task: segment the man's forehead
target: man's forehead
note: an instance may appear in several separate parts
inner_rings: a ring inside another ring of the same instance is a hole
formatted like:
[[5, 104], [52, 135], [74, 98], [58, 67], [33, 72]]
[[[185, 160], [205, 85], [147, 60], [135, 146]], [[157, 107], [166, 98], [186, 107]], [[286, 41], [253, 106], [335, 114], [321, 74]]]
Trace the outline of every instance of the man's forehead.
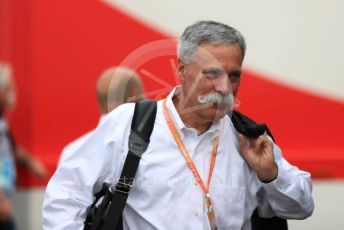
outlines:
[[225, 69], [232, 68], [241, 69], [242, 61], [240, 48], [237, 44], [229, 45], [215, 45], [205, 44], [198, 47], [191, 60], [190, 64], [194, 64], [198, 66], [203, 69], [206, 68], [212, 68]]

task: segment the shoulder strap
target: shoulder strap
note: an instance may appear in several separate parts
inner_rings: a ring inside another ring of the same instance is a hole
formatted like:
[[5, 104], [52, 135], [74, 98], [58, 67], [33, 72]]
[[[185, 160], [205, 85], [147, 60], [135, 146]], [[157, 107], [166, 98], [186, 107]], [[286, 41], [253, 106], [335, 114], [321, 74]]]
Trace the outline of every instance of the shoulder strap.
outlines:
[[142, 155], [146, 150], [150, 141], [150, 137], [153, 129], [156, 115], [157, 107], [157, 103], [149, 100], [145, 100], [140, 102], [136, 103], [131, 128], [128, 145], [129, 150], [122, 171], [120, 178], [117, 184], [114, 192], [109, 210], [104, 223], [103, 230], [111, 230], [115, 229], [118, 225], [121, 219], [122, 213], [132, 186], [139, 163], [140, 159]]

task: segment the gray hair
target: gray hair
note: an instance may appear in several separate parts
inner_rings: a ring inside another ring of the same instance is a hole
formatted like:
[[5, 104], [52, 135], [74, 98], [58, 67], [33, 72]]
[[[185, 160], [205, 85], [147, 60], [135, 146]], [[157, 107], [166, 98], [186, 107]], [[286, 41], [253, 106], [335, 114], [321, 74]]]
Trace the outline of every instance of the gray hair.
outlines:
[[180, 38], [178, 43], [177, 52], [178, 58], [182, 59], [186, 63], [190, 63], [193, 55], [196, 51], [199, 45], [203, 44], [224, 45], [229, 45], [238, 44], [240, 47], [242, 55], [242, 58], [244, 58], [246, 49], [245, 39], [239, 31], [234, 28], [219, 22], [211, 21], [199, 21], [191, 25], [186, 28]]

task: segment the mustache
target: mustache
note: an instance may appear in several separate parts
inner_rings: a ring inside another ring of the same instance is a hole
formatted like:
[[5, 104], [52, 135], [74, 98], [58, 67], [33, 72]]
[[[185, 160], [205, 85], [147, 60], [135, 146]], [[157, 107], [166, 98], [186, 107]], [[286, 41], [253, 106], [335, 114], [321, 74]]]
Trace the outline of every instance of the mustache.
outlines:
[[217, 92], [213, 92], [205, 95], [200, 95], [198, 98], [198, 102], [202, 104], [214, 103], [217, 104], [223, 104], [230, 105], [230, 106], [234, 105], [234, 97], [232, 94], [222, 95], [221, 93]]

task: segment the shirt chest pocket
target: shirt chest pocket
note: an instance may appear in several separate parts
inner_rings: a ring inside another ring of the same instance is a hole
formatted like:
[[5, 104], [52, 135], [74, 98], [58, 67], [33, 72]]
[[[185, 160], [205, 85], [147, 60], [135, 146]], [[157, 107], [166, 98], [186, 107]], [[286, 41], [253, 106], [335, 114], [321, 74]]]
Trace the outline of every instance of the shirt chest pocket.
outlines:
[[245, 190], [242, 188], [235, 188], [227, 186], [215, 186], [213, 192], [214, 196], [213, 201], [218, 224], [218, 230], [225, 230], [229, 229], [234, 230], [241, 229], [244, 222], [245, 200]]

